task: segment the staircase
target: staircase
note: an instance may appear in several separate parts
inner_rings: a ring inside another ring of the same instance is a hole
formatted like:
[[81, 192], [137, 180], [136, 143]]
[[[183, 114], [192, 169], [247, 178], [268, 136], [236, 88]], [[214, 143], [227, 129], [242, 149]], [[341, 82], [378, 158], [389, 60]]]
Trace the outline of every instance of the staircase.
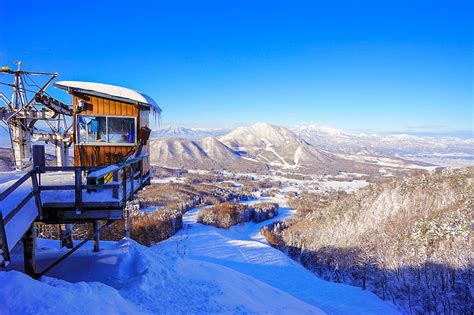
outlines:
[[[0, 202], [17, 204], [13, 207], [5, 207], [5, 209], [0, 209], [0, 249], [1, 253], [0, 262], [0, 267], [6, 267], [10, 262], [10, 252], [19, 241], [34, 222], [39, 214], [39, 209], [38, 205], [39, 199], [39, 191], [33, 187], [38, 185], [33, 171], [29, 171], [20, 178], [13, 184], [3, 191], [0, 195]], [[12, 194], [17, 191], [16, 195]]]

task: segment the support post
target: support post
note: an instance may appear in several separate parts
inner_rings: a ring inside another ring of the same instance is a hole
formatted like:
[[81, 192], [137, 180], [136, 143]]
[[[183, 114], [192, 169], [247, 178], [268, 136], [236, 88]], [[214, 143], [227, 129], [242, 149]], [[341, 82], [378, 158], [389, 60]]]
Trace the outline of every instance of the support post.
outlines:
[[45, 162], [45, 147], [42, 145], [34, 145], [32, 146], [33, 154], [33, 167], [36, 168], [40, 168], [45, 167], [46, 163]]
[[27, 275], [34, 277], [36, 273], [35, 268], [35, 261], [36, 239], [36, 228], [33, 223], [23, 236], [24, 264], [24, 270]]
[[[114, 183], [118, 183], [119, 181], [119, 172], [117, 171], [116, 170], [113, 174], [113, 181]], [[113, 198], [117, 198], [118, 200], [119, 196], [119, 192], [118, 187], [114, 187], [113, 190]]]
[[125, 207], [125, 237], [128, 239], [130, 239], [130, 206], [128, 202], [127, 203]]
[[69, 164], [69, 149], [65, 142], [64, 142], [62, 138], [59, 140], [57, 140], [55, 144], [56, 148], [56, 165], [59, 166], [68, 166]]
[[72, 224], [65, 224], [65, 229], [66, 230], [62, 231], [61, 240], [61, 247], [72, 248], [73, 248], [73, 231]]
[[42, 145], [32, 145], [33, 165], [33, 170], [31, 174], [31, 178], [34, 195], [35, 199], [35, 203], [38, 210], [39, 216], [41, 219], [43, 216], [40, 187], [41, 183], [40, 181], [41, 175], [41, 169], [46, 166], [45, 155], [45, 147]]
[[100, 228], [98, 219], [93, 223], [94, 241], [93, 240], [94, 247], [93, 251], [95, 252], [99, 252], [100, 250], [100, 242], [99, 244], [100, 238], [100, 233], [99, 228]]
[[133, 196], [135, 187], [134, 186], [135, 173], [135, 169], [134, 165], [135, 165], [134, 163], [130, 165], [130, 169], [131, 177], [130, 175], [131, 182], [130, 186], [131, 190], [130, 197], [132, 197]]
[[81, 214], [82, 210], [82, 171], [80, 167], [76, 167], [75, 170], [75, 202], [76, 214]]
[[145, 160], [142, 160], [138, 163], [140, 172], [139, 183], [140, 189], [143, 188], [143, 169], [144, 171], [143, 165], [143, 161]]
[[122, 171], [122, 193], [123, 193], [122, 197], [122, 201], [123, 207], [126, 207], [126, 202], [128, 198], [127, 197], [127, 179], [126, 168], [123, 168]]

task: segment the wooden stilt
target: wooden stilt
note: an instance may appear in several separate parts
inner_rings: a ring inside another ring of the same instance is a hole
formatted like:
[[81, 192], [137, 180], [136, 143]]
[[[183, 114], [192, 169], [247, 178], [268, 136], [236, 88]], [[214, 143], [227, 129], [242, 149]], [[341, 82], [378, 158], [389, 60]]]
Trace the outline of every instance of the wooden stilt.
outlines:
[[36, 226], [32, 225], [26, 232], [23, 237], [24, 261], [24, 270], [27, 275], [34, 277], [36, 273], [35, 268], [35, 262], [36, 240]]
[[66, 224], [64, 225], [65, 229], [64, 231], [61, 231], [61, 247], [72, 248], [73, 248], [73, 234], [72, 236], [73, 231], [72, 224]]
[[99, 225], [99, 221], [94, 221], [93, 225], [94, 237], [94, 242], [93, 240], [94, 247], [93, 251], [95, 252], [99, 252], [100, 250], [100, 243], [99, 245], [100, 238]]
[[130, 208], [129, 210], [130, 205], [127, 203], [125, 207], [125, 237], [128, 239], [130, 239]]

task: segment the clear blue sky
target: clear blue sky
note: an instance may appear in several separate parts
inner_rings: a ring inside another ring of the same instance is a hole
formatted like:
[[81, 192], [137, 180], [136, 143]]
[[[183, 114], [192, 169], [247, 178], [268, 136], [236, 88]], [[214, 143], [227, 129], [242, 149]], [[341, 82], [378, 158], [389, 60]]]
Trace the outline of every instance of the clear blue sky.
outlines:
[[469, 133], [473, 127], [473, 1], [402, 0], [396, 1], [229, 1], [103, 1], [22, 1], [0, 0], [0, 63], [12, 66], [14, 60], [22, 60], [28, 69], [60, 72], [59, 79], [93, 81], [114, 84], [138, 89], [154, 97], [164, 110], [162, 124], [205, 126], [216, 126], [246, 124], [262, 121], [289, 126], [307, 123], [323, 124], [351, 130], [443, 132]]

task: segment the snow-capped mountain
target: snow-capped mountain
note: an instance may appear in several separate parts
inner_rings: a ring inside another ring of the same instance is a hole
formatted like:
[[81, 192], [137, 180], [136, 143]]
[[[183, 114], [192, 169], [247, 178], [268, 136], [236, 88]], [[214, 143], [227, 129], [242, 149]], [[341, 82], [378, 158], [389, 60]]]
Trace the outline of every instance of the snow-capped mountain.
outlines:
[[320, 173], [331, 173], [341, 171], [348, 171], [363, 170], [367, 172], [376, 171], [372, 165], [364, 165], [347, 160], [312, 145], [299, 136], [294, 132], [287, 128], [266, 123], [258, 123], [253, 125], [244, 127], [240, 127], [223, 136], [219, 137], [219, 140], [231, 148], [239, 152], [248, 159], [264, 163], [274, 168], [288, 170], [298, 170], [299, 172]]
[[151, 136], [152, 139], [156, 138], [167, 137], [180, 137], [190, 139], [198, 139], [202, 138], [207, 137], [219, 136], [229, 131], [229, 129], [214, 129], [196, 128], [178, 127], [168, 126], [155, 130], [153, 130]]
[[322, 150], [308, 143], [289, 129], [264, 123], [260, 123], [249, 126], [240, 127], [220, 137], [210, 137], [194, 140], [177, 137], [165, 137], [151, 140], [151, 161], [154, 165], [172, 167], [199, 169], [222, 169], [236, 171], [243, 171], [268, 172], [268, 170], [279, 170], [314, 174], [335, 173], [342, 171], [360, 171], [365, 173], [378, 172], [378, 167], [368, 163], [362, 163], [342, 158], [336, 155]]
[[203, 169], [207, 170], [216, 169], [224, 169], [234, 171], [260, 172], [266, 169], [264, 165], [244, 159], [237, 153], [215, 138], [209, 137], [194, 140], [193, 139], [165, 137], [156, 139], [150, 141], [151, 160], [151, 164], [174, 168]]
[[451, 137], [424, 137], [404, 134], [388, 135], [383, 136], [374, 134], [359, 134], [349, 133], [342, 130], [330, 127], [311, 125], [305, 125], [293, 129], [294, 132], [306, 141], [317, 147], [333, 152], [349, 155], [366, 155], [392, 157], [398, 157], [406, 159], [421, 161], [441, 165], [472, 165], [474, 160], [474, 139], [462, 139]]
[[228, 133], [218, 138], [222, 141], [222, 142], [234, 148], [253, 148], [255, 147], [259, 148], [269, 146], [279, 146], [289, 144], [295, 144], [304, 142], [293, 132], [286, 128], [265, 123], [259, 123], [249, 126], [239, 127]]

